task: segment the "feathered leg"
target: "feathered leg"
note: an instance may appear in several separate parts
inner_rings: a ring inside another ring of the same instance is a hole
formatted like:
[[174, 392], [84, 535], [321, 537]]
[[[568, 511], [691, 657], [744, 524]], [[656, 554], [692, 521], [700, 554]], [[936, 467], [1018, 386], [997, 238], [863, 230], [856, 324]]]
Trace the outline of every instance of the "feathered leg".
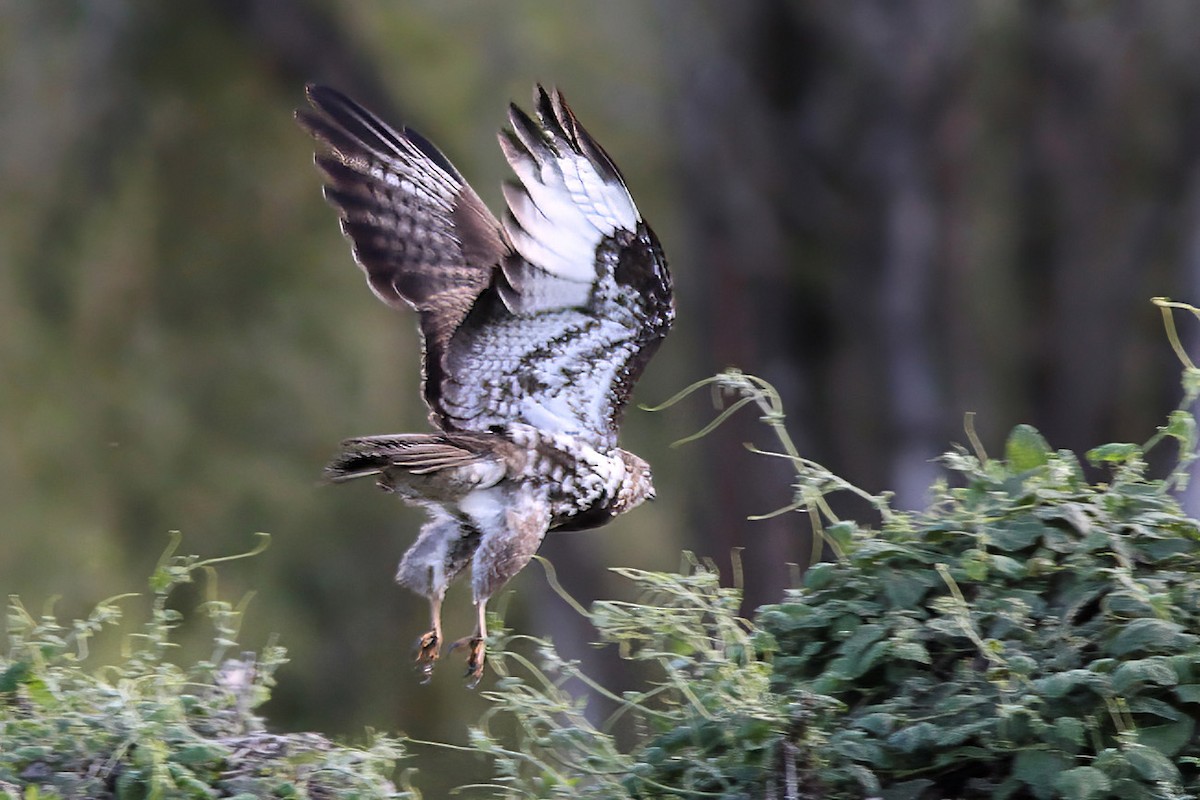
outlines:
[[549, 526], [550, 512], [545, 498], [531, 490], [524, 489], [508, 495], [494, 507], [495, 513], [474, 518], [482, 536], [472, 558], [472, 582], [477, 615], [477, 625], [474, 635], [455, 643], [452, 647], [465, 646], [469, 649], [466, 675], [472, 688], [477, 684], [483, 673], [487, 633], [486, 620], [486, 602], [512, 577], [526, 566], [536, 552]]
[[469, 525], [462, 523], [434, 504], [427, 507], [430, 518], [422, 528], [418, 537], [402, 557], [396, 577], [397, 582], [413, 591], [426, 597], [430, 601], [431, 628], [417, 640], [415, 662], [428, 680], [438, 659], [443, 638], [440, 617], [441, 606], [447, 589], [471, 560], [480, 540], [479, 532]]

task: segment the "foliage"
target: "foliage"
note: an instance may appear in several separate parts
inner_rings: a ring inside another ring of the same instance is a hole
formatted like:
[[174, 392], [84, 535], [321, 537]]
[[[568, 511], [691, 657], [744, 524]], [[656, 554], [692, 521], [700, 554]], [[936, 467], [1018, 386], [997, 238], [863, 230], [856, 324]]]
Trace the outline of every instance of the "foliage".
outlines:
[[[589, 615], [604, 642], [617, 644], [626, 658], [654, 667], [658, 677], [651, 689], [616, 697], [591, 681], [574, 662], [561, 660], [550, 643], [536, 640], [536, 665], [512, 648], [524, 637], [503, 638], [493, 643], [492, 662], [503, 676], [487, 697], [494, 706], [472, 736], [473, 747], [494, 757], [499, 775], [497, 785], [508, 797], [593, 798], [683, 796], [762, 797], [748, 788], [761, 786], [760, 777], [778, 761], [779, 729], [794, 730], [798, 742], [808, 745], [802, 734], [804, 711], [785, 702], [769, 689], [770, 665], [755, 656], [752, 625], [737, 616], [741, 593], [720, 586], [715, 569], [695, 561], [681, 574], [617, 570], [641, 589], [640, 602], [599, 601]], [[620, 703], [618, 712], [605, 726], [595, 727], [585, 715], [585, 700], [576, 693], [580, 682]], [[622, 717], [631, 717], [639, 745], [623, 750], [609, 728]], [[501, 717], [516, 721], [517, 743], [507, 744], [489, 728]]]
[[283, 649], [271, 643], [260, 653], [236, 653], [242, 609], [212, 597], [202, 607], [214, 630], [212, 655], [186, 668], [169, 661], [173, 631], [184, 621], [181, 614], [167, 605], [172, 591], [203, 570], [215, 586], [214, 564], [224, 560], [175, 555], [177, 535], [150, 579], [151, 601], [148, 620], [125, 639], [121, 663], [90, 669], [89, 648], [94, 636], [119, 632], [124, 614], [120, 603], [136, 595], [124, 595], [101, 602], [87, 618], [64, 625], [48, 612], [35, 619], [15, 596], [10, 598], [7, 622], [8, 654], [0, 657], [0, 796], [12, 798], [307, 797], [406, 797], [389, 781], [401, 751], [394, 742], [380, 736], [365, 749], [336, 745], [315, 733], [270, 734], [254, 710], [267, 700], [276, 669], [286, 661]]
[[[828, 788], [853, 796], [863, 791], [888, 797], [1006, 797], [1130, 798], [1179, 797], [1200, 792], [1200, 740], [1194, 736], [1200, 715], [1200, 637], [1190, 632], [1200, 628], [1200, 524], [1182, 514], [1165, 481], [1147, 478], [1142, 447], [1111, 444], [1088, 453], [1089, 462], [1113, 469], [1111, 482], [1090, 485], [1073, 453], [1052, 451], [1034, 430], [1019, 426], [1009, 438], [1003, 462], [956, 451], [943, 459], [963, 485], [937, 487], [933, 504], [923, 515], [896, 516], [877, 534], [844, 523], [828, 532], [842, 543], [843, 560], [814, 566], [783, 604], [762, 610], [758, 620], [777, 645], [772, 686], [787, 697], [814, 692], [840, 700], [845, 711], [828, 718]], [[1179, 417], [1169, 430], [1194, 445], [1193, 425]]]

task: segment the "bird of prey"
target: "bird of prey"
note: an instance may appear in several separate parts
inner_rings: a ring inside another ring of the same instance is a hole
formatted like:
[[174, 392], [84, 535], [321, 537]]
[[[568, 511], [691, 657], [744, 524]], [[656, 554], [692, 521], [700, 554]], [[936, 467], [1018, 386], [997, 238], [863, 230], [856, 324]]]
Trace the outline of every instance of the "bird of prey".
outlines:
[[614, 162], [582, 127], [560, 93], [535, 87], [533, 118], [512, 104], [498, 142], [517, 179], [502, 186], [507, 209], [498, 221], [447, 158], [413, 129], [395, 129], [331, 87], [308, 86], [310, 108], [297, 111], [297, 120], [321, 143], [316, 159], [330, 202], [374, 293], [388, 305], [415, 309], [423, 342], [422, 391], [434, 431], [349, 438], [325, 471], [334, 483], [375, 475], [381, 488], [427, 511], [428, 519], [400, 562], [396, 581], [430, 600], [432, 628], [418, 640], [416, 661], [428, 680], [443, 644], [439, 610], [448, 587], [469, 565], [478, 625], [473, 635], [455, 643], [469, 648], [467, 675], [476, 683], [482, 673], [486, 635], [485, 605], [495, 592], [530, 561], [547, 532], [594, 528], [655, 496], [648, 463], [617, 445], [620, 424], [634, 384], [670, 327], [675, 313], [670, 275], [658, 239], [642, 219]]

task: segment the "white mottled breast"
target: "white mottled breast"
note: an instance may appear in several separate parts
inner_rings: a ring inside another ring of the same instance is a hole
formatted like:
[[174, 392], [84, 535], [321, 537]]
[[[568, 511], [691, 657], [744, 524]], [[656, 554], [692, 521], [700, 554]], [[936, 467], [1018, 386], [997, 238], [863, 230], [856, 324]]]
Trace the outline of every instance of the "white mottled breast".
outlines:
[[505, 431], [512, 442], [526, 449], [528, 456], [520, 479], [544, 486], [551, 506], [552, 517], [557, 521], [578, 515], [598, 505], [607, 506], [615, 498], [626, 475], [626, 462], [614, 451], [601, 451], [579, 437], [542, 430], [523, 424], [512, 424]]

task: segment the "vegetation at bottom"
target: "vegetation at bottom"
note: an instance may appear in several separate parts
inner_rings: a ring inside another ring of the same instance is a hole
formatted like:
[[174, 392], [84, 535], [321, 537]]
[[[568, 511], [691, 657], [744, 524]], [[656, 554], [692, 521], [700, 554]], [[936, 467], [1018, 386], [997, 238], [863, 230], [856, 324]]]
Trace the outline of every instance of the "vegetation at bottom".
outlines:
[[[560, 659], [551, 642], [501, 631], [489, 644], [498, 682], [485, 694], [492, 706], [470, 735], [470, 748], [493, 758], [497, 777], [487, 786], [464, 787], [464, 794], [521, 798], [884, 798], [892, 800], [947, 798], [1183, 798], [1200, 796], [1200, 527], [1176, 502], [1197, 456], [1197, 426], [1189, 410], [1200, 396], [1200, 371], [1179, 347], [1170, 318], [1170, 303], [1162, 302], [1170, 338], [1184, 363], [1184, 401], [1147, 443], [1102, 445], [1079, 457], [1053, 448], [1032, 428], [1020, 425], [1009, 435], [1002, 458], [989, 458], [978, 444], [943, 456], [946, 474], [922, 512], [901, 513], [800, 456], [785, 433], [779, 397], [762, 380], [731, 371], [704, 382], [729, 402], [710, 428], [744, 407], [756, 408], [780, 438], [779, 456], [796, 468], [796, 498], [780, 512], [796, 512], [834, 559], [810, 565], [801, 585], [748, 620], [739, 616], [740, 595], [699, 559], [677, 574], [618, 569], [642, 591], [638, 602], [601, 602], [579, 612], [622, 656], [648, 666], [654, 677], [640, 689], [617, 696], [591, 681], [577, 662]], [[283, 652], [272, 645], [258, 655], [234, 654], [239, 610], [214, 599], [203, 606], [216, 632], [212, 657], [185, 670], [164, 660], [178, 616], [165, 605], [169, 592], [212, 563], [169, 554], [152, 577], [153, 611], [123, 664], [85, 671], [88, 639], [120, 618], [120, 598], [101, 604], [90, 618], [64, 628], [48, 616], [35, 620], [13, 599], [8, 619], [9, 653], [0, 660], [0, 791], [11, 797], [413, 796], [392, 783], [401, 744], [380, 736], [365, 749], [336, 745], [315, 734], [270, 735], [253, 709], [264, 700]], [[871, 508], [872, 526], [835, 518], [824, 497], [838, 491], [854, 493]], [[618, 714], [600, 726], [587, 717], [580, 683], [616, 702]], [[1151, 475], [1146, 453], [1173, 443], [1173, 465], [1162, 478]], [[618, 719], [633, 733], [631, 742], [612, 733]]]
[[[148, 620], [130, 630], [122, 608], [139, 595], [124, 595], [101, 602], [87, 618], [64, 625], [49, 613], [34, 618], [15, 596], [9, 599], [7, 622], [8, 650], [0, 656], [0, 797], [27, 800], [61, 798], [115, 798], [138, 800], [157, 798], [391, 798], [412, 796], [392, 783], [401, 749], [399, 742], [379, 735], [364, 748], [336, 744], [316, 733], [271, 734], [255, 709], [267, 700], [276, 669], [286, 661], [284, 649], [271, 643], [258, 653], [237, 651], [237, 635], [243, 610], [213, 597], [200, 607], [213, 629], [212, 656], [185, 667], [172, 662], [173, 634], [184, 618], [167, 604], [172, 591], [204, 572], [215, 586], [214, 564], [229, 558], [207, 560], [174, 554], [180, 539], [177, 534], [150, 579]], [[128, 634], [120, 662], [97, 667], [89, 661], [89, 643], [108, 628]]]

